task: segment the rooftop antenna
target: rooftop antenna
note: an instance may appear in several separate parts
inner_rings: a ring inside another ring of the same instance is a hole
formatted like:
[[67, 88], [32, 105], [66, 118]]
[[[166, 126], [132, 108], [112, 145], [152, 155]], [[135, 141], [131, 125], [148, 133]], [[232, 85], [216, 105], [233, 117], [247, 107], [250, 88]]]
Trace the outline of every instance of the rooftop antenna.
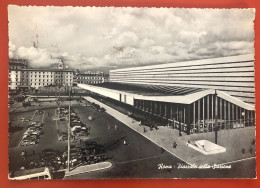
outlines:
[[39, 53], [39, 41], [38, 28], [36, 24], [33, 31], [33, 35], [34, 39], [33, 42], [33, 46]]

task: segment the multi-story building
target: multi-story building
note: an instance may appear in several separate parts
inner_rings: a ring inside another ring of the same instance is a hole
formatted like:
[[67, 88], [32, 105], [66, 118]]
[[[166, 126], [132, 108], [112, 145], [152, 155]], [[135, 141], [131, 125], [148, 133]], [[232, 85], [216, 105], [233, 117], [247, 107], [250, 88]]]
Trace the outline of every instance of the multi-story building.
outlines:
[[147, 66], [118, 69], [110, 71], [110, 82], [96, 86], [92, 86], [83, 84], [78, 84], [79, 87], [86, 89], [94, 93], [119, 101], [123, 104], [128, 105], [131, 110], [146, 114], [151, 117], [158, 118], [177, 129], [189, 134], [204, 132], [212, 132], [217, 124], [222, 129], [226, 129], [237, 128], [254, 125], [255, 121], [255, 103], [254, 62], [254, 56], [250, 54], [248, 55], [243, 55], [201, 60], [171, 63]]
[[59, 86], [72, 86], [73, 82], [73, 70], [65, 69], [38, 69], [28, 68], [27, 66], [28, 62], [25, 67], [21, 65], [20, 61], [15, 61], [12, 59], [10, 59], [9, 78], [9, 90], [26, 89], [33, 88], [38, 89], [39, 87], [50, 86], [48, 85]]
[[81, 83], [86, 84], [95, 85], [107, 82], [109, 78], [109, 75], [102, 72], [98, 72], [94, 73], [89, 71], [90, 72], [80, 73], [75, 74], [75, 82], [77, 83]]

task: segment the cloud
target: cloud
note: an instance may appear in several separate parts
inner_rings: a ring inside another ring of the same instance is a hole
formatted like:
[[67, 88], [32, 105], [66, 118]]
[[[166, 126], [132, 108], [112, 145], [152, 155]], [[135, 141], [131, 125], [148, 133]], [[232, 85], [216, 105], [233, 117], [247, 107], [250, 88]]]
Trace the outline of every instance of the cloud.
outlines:
[[[250, 53], [254, 53], [254, 19], [255, 17], [253, 9], [188, 9], [166, 8], [128, 8], [100, 7], [21, 7], [12, 5], [8, 7], [9, 17], [9, 57], [17, 56], [29, 59], [32, 67], [48, 66], [53, 63], [57, 62], [59, 57], [65, 57], [69, 66], [73, 68], [90, 69], [97, 69], [101, 68], [107, 71], [111, 69], [124, 67], [181, 61], [234, 55]], [[32, 47], [35, 42], [38, 44], [37, 48]]]

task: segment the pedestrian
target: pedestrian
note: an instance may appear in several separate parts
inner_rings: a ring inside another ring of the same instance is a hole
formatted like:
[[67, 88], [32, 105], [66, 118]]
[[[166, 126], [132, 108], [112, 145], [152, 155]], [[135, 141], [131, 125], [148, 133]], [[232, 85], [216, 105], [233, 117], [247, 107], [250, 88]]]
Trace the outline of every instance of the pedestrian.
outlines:
[[22, 159], [25, 160], [25, 152], [23, 151], [22, 150], [21, 155]]
[[161, 153], [164, 153], [165, 151], [165, 149], [161, 147]]
[[127, 146], [127, 143], [125, 139], [123, 142], [124, 146]]
[[254, 140], [250, 143], [253, 145], [255, 145], [255, 139], [252, 139]]
[[118, 128], [116, 124], [115, 123], [115, 127], [113, 128], [117, 129]]
[[142, 125], [142, 121], [140, 121], [139, 124], [140, 127]]
[[177, 148], [177, 144], [174, 140], [173, 143], [173, 148]]
[[245, 155], [245, 149], [243, 147], [241, 151], [243, 155], [244, 153]]
[[36, 150], [34, 148], [33, 150], [33, 154], [35, 157], [36, 153]]
[[253, 150], [251, 146], [249, 150], [250, 154], [253, 154]]

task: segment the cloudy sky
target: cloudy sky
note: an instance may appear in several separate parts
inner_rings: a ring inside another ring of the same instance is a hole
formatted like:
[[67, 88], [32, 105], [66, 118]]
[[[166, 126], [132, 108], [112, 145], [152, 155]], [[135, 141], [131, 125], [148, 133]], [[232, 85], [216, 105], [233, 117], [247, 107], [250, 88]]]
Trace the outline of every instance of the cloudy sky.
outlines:
[[99, 70], [107, 72], [112, 69], [126, 67], [182, 61], [254, 53], [254, 22], [255, 14], [253, 9], [192, 9], [146, 8], [116, 8], [108, 7], [104, 8], [86, 7], [21, 7], [12, 5], [8, 7], [9, 23], [9, 57], [29, 58], [31, 67], [46, 67], [57, 62], [61, 56], [70, 67], [82, 70]]

